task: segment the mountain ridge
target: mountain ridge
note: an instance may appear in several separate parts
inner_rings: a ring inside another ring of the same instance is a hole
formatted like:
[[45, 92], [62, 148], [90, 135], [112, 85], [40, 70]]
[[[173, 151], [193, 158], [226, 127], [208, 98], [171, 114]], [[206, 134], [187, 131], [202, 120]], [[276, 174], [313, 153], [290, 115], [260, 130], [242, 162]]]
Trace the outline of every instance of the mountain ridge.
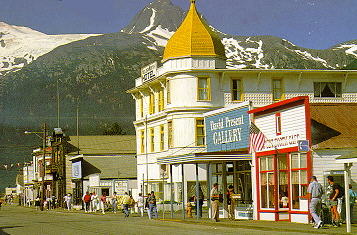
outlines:
[[52, 35], [48, 35], [24, 26], [10, 25], [4, 22], [0, 22], [0, 77], [8, 73], [20, 70], [21, 68], [35, 60], [40, 56], [46, 54], [59, 46], [90, 37], [100, 35], [98, 34], [72, 34]]

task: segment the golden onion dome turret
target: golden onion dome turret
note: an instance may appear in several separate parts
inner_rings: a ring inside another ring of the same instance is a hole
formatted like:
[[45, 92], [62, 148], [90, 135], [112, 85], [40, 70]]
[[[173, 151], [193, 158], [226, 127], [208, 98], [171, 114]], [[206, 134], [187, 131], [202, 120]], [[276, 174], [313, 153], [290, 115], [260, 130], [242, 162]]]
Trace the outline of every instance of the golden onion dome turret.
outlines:
[[199, 14], [196, 9], [195, 0], [191, 0], [190, 8], [186, 16], [181, 25], [173, 35], [168, 42], [165, 48], [163, 57], [163, 61], [170, 59], [186, 57], [215, 57], [226, 58], [225, 53], [225, 48], [217, 34], [211, 30], [211, 29], [205, 21]]

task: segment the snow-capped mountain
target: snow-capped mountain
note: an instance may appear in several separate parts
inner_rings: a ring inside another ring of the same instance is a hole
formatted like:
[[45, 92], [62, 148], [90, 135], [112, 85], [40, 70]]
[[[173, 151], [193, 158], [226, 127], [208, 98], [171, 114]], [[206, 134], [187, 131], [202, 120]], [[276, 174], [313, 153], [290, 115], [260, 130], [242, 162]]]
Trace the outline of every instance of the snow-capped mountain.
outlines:
[[169, 39], [174, 33], [180, 25], [184, 17], [185, 13], [180, 7], [173, 5], [170, 0], [155, 0], [149, 4], [133, 18], [129, 25], [122, 29], [121, 32], [132, 34], [141, 34], [145, 36], [154, 45], [148, 44], [148, 47], [154, 50], [157, 50], [157, 47], [164, 47]]
[[[219, 31], [211, 26], [211, 28], [219, 34], [226, 49], [227, 63], [227, 68], [235, 69], [254, 68], [263, 69], [286, 68], [315, 69], [338, 69], [343, 68], [349, 64], [353, 58], [357, 59], [357, 41], [352, 41], [340, 44], [325, 50], [318, 50], [303, 48], [296, 45], [285, 39], [271, 36], [256, 36], [252, 37], [229, 35]], [[142, 11], [137, 14], [128, 26], [120, 31], [130, 34], [140, 34], [149, 41], [146, 46], [153, 50], [157, 50], [161, 47], [164, 47], [169, 39], [173, 34], [181, 23], [184, 17], [185, 13], [182, 9], [172, 4], [170, 0], [155, 0], [144, 8]]]
[[10, 25], [0, 21], [0, 76], [12, 71], [16, 71], [20, 69], [25, 65], [28, 64], [36, 59], [40, 56], [45, 54], [57, 47], [75, 41], [84, 39], [91, 36], [97, 36], [93, 34], [75, 34], [53, 35], [48, 35], [37, 31], [27, 27]]

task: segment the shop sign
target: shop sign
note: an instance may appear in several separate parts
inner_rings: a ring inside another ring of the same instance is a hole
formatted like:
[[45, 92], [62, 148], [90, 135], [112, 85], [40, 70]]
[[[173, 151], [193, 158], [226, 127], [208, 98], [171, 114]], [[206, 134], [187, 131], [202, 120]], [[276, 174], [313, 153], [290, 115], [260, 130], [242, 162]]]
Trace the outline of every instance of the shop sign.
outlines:
[[240, 149], [248, 147], [249, 133], [249, 117], [247, 112], [249, 111], [249, 106], [247, 104], [229, 109], [226, 108], [207, 113], [205, 119], [206, 142], [207, 146], [207, 152], [227, 151]]
[[157, 62], [155, 62], [146, 66], [141, 69], [141, 73], [142, 81], [143, 83], [148, 81], [156, 77], [157, 73]]
[[309, 141], [307, 140], [298, 140], [298, 151], [304, 152], [308, 152], [309, 150]]
[[264, 146], [266, 150], [267, 149], [277, 149], [289, 147], [296, 146], [298, 145], [298, 141], [300, 138], [300, 134], [290, 134], [292, 135], [287, 135], [275, 137], [276, 138], [267, 139]]
[[113, 183], [110, 181], [100, 181], [100, 186], [104, 186], [111, 187]]
[[83, 162], [79, 161], [76, 161], [78, 162], [73, 162], [72, 165], [72, 178], [75, 179], [81, 179], [82, 177], [82, 170], [81, 163]]

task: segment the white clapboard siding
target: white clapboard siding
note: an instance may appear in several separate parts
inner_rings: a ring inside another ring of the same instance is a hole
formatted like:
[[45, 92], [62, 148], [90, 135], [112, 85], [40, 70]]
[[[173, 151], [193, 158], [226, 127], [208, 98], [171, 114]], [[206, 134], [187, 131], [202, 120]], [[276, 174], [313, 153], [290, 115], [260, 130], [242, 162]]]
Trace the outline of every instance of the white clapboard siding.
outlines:
[[[282, 129], [282, 135], [289, 134], [295, 134], [297, 133], [306, 138], [306, 123], [305, 112], [305, 108], [303, 105], [279, 111], [281, 113]], [[276, 137], [275, 120], [275, 113], [265, 115], [257, 117], [255, 121], [256, 126], [262, 131], [267, 138], [272, 138]]]

